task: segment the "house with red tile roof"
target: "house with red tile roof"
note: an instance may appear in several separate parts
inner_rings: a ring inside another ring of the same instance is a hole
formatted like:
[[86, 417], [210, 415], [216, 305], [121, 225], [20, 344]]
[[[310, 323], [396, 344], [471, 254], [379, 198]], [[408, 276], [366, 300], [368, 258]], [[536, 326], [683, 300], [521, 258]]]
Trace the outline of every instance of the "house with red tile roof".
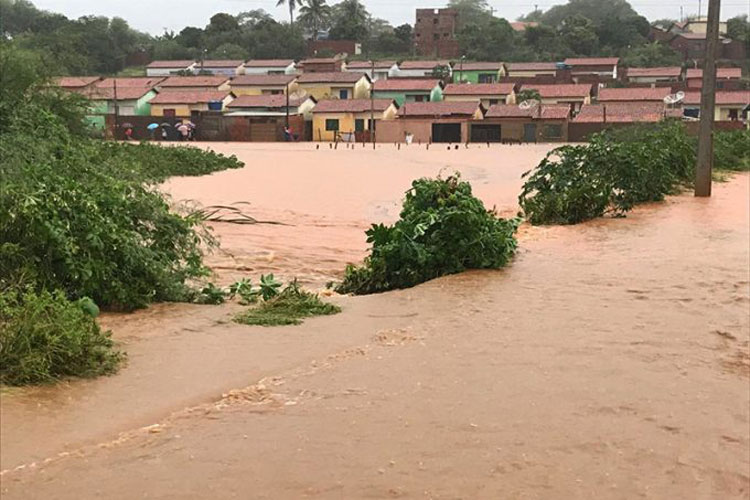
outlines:
[[182, 92], [211, 91], [230, 91], [230, 81], [227, 76], [215, 75], [210, 76], [171, 76], [159, 83], [158, 88], [159, 92], [165, 92], [178, 91]]
[[516, 100], [516, 84], [504, 82], [505, 83], [477, 83], [451, 84], [447, 85], [443, 91], [443, 99], [448, 102], [457, 101], [471, 101], [475, 102], [479, 100], [485, 108], [500, 103], [515, 104]]
[[453, 79], [455, 83], [495, 83], [502, 77], [506, 75], [507, 70], [505, 64], [501, 62], [477, 62], [459, 61], [455, 66], [453, 72]]
[[603, 88], [599, 90], [597, 101], [601, 103], [618, 102], [623, 103], [632, 103], [653, 102], [663, 104], [664, 98], [671, 94], [671, 88], [667, 87], [656, 87], [654, 88], [646, 87], [640, 88]]
[[[715, 94], [715, 106], [714, 121], [728, 121], [747, 120], [750, 107], [750, 90], [741, 90], [737, 91], [717, 91]], [[683, 107], [685, 116], [698, 118], [700, 113], [701, 92], [687, 92], [683, 101]]]
[[610, 123], [614, 124], [658, 122], [666, 118], [679, 118], [681, 114], [679, 109], [669, 109], [662, 103], [647, 102], [645, 103], [605, 103], [584, 105], [573, 120], [573, 123], [598, 123], [603, 124]]
[[627, 83], [644, 84], [651, 84], [667, 82], [673, 83], [679, 81], [682, 75], [682, 68], [678, 66], [672, 67], [654, 67], [648, 68], [630, 67], [625, 70], [625, 79]]
[[[392, 99], [346, 99], [336, 100], [320, 100], [312, 110], [312, 138], [316, 141], [333, 141], [342, 140], [346, 142], [369, 140], [370, 129], [377, 132], [381, 122], [395, 119], [397, 114], [398, 106]], [[370, 123], [371, 116], [375, 118], [375, 124]]]
[[[726, 67], [717, 68], [716, 79], [716, 88], [719, 90], [739, 90], [739, 84], [742, 77], [742, 68]], [[686, 71], [686, 84], [688, 89], [702, 89], [703, 70], [699, 68], [691, 68]]]
[[165, 77], [118, 77], [116, 78], [106, 78], [98, 81], [93, 85], [98, 88], [114, 88], [116, 84], [118, 89], [129, 87], [156, 88], [161, 82], [165, 80]]
[[470, 138], [470, 129], [469, 124], [474, 120], [478, 121], [483, 119], [485, 109], [478, 100], [474, 102], [421, 102], [405, 103], [398, 111], [398, 119], [383, 124], [383, 128], [378, 129], [378, 140], [384, 142], [403, 142], [408, 135], [415, 142], [457, 143], [468, 142]]
[[521, 32], [525, 31], [527, 28], [531, 27], [535, 28], [539, 26], [539, 22], [525, 22], [518, 21], [514, 22], [510, 22], [511, 27], [514, 31]]
[[364, 99], [369, 97], [372, 84], [369, 76], [365, 73], [343, 72], [317, 72], [313, 73], [304, 73], [298, 77], [297, 82], [300, 91], [312, 96], [319, 101], [326, 99]]
[[574, 110], [579, 109], [582, 105], [591, 103], [593, 89], [593, 85], [589, 84], [526, 84], [521, 87], [520, 91], [530, 89], [534, 89], [538, 91], [541, 98], [542, 104], [566, 104], [573, 105]]
[[168, 76], [175, 75], [181, 72], [190, 72], [194, 70], [196, 63], [194, 60], [158, 60], [150, 62], [146, 67], [146, 75], [150, 77], [156, 77], [160, 76], [164, 77]]
[[396, 101], [400, 106], [407, 102], [419, 102], [438, 101], [442, 100], [442, 84], [440, 80], [431, 79], [393, 78], [386, 80], [379, 80], [373, 83], [373, 93], [375, 98], [392, 99]]
[[192, 113], [202, 111], [224, 111], [225, 107], [234, 99], [234, 95], [230, 92], [226, 90], [172, 90], [167, 92], [161, 92], [150, 101], [152, 116], [160, 116], [172, 118], [189, 118]]
[[290, 116], [302, 115], [307, 120], [312, 120], [312, 110], [315, 106], [317, 102], [314, 98], [307, 96], [303, 97], [295, 96], [288, 96], [279, 94], [266, 94], [262, 95], [240, 95], [227, 104], [225, 114], [229, 116], [287, 116], [287, 109]]
[[66, 90], [77, 91], [90, 87], [102, 79], [101, 77], [95, 76], [73, 77], [67, 76], [69, 77], [57, 77], [52, 79], [52, 84]]
[[291, 59], [252, 59], [254, 60], [249, 60], [244, 63], [244, 74], [249, 75], [265, 75], [288, 74], [295, 74], [297, 69], [296, 66], [295, 61]]
[[244, 95], [285, 94], [288, 90], [291, 95], [298, 91], [297, 75], [292, 74], [281, 74], [260, 74], [240, 75], [232, 78], [229, 83], [231, 91], [237, 96]]
[[593, 58], [567, 58], [564, 63], [570, 70], [573, 77], [593, 75], [606, 79], [618, 79], [618, 73], [619, 57], [595, 57]]
[[308, 58], [297, 63], [297, 68], [303, 73], [324, 73], [341, 72], [343, 67], [343, 59], [339, 57], [332, 57], [328, 58]]
[[[567, 105], [546, 105], [542, 104], [530, 107], [520, 107], [516, 105], [498, 104], [489, 108], [482, 123], [481, 128], [489, 132], [493, 127], [495, 131], [492, 137], [497, 137], [497, 142], [557, 142], [566, 141], [568, 137], [568, 124], [571, 114], [571, 107]], [[475, 131], [473, 129], [472, 141], [481, 142]]]

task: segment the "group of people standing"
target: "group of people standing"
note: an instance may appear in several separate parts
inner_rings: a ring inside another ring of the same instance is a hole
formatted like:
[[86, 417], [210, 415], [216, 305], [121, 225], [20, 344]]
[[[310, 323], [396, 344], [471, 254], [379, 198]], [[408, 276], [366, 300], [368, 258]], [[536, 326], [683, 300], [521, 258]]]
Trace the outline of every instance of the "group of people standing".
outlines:
[[[192, 141], [196, 140], [196, 124], [189, 122], [177, 122], [173, 124], [166, 122], [160, 124], [156, 123], [152, 123], [147, 126], [149, 134], [150, 140], [154, 141], [158, 140], [167, 141]], [[126, 141], [134, 140], [133, 136], [134, 126], [130, 123], [125, 123], [118, 126], [122, 133]]]

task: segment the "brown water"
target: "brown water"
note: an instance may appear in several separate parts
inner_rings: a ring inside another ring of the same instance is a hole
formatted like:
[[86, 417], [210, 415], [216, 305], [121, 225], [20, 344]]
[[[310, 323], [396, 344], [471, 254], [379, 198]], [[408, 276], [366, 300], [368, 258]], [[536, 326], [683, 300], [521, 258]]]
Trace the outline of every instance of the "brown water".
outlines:
[[[626, 220], [598, 220], [574, 227], [522, 228], [518, 258], [504, 271], [467, 273], [440, 279], [409, 290], [359, 298], [335, 297], [345, 310], [341, 315], [310, 320], [300, 327], [265, 329], [228, 323], [237, 306], [162, 305], [132, 315], [108, 316], [104, 321], [129, 353], [129, 365], [117, 376], [40, 389], [5, 392], [2, 398], [2, 497], [15, 498], [747, 498], [750, 491], [750, 207], [750, 176], [743, 175], [717, 187], [709, 201], [683, 196], [636, 210]], [[309, 151], [278, 151], [276, 146], [216, 145], [216, 149], [238, 148], [247, 168], [203, 178], [175, 179], [166, 187], [177, 198], [195, 198], [206, 204], [253, 200], [252, 214], [293, 223], [295, 227], [216, 225], [232, 256], [217, 254], [211, 263], [225, 262], [220, 279], [272, 270], [318, 284], [338, 275], [344, 262], [360, 258], [366, 246], [361, 232], [369, 223], [396, 217], [398, 200], [412, 178], [436, 173], [444, 164], [458, 166], [487, 204], [512, 214], [519, 185], [518, 174], [544, 154], [545, 146], [479, 149], [448, 151]]]

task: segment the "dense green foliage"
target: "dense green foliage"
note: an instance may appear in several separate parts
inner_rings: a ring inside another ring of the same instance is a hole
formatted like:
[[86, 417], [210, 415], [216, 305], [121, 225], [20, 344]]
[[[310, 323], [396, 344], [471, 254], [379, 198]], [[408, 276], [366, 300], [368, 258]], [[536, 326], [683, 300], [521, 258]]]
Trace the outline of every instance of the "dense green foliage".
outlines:
[[295, 280], [276, 295], [265, 300], [259, 305], [251, 308], [235, 317], [235, 321], [242, 324], [266, 326], [293, 325], [300, 324], [304, 318], [315, 316], [338, 314], [341, 310], [339, 306], [329, 303], [323, 302], [318, 295], [302, 290]]
[[736, 171], [750, 171], [750, 133], [745, 130], [739, 130], [714, 133], [714, 168], [719, 170]]
[[410, 287], [437, 277], [470, 269], [500, 268], [508, 263], [516, 249], [515, 233], [519, 221], [499, 218], [494, 211], [487, 211], [479, 198], [473, 196], [470, 184], [454, 176], [446, 179], [421, 179], [414, 181], [406, 196], [399, 220], [391, 226], [380, 224], [374, 225], [366, 232], [368, 243], [372, 244], [371, 253], [361, 267], [348, 266], [344, 279], [336, 289], [339, 293], [370, 294], [393, 289]]
[[186, 300], [194, 295], [187, 281], [205, 274], [202, 262], [204, 245], [213, 241], [203, 227], [200, 213], [184, 215], [174, 212], [167, 199], [154, 186], [169, 175], [199, 175], [242, 165], [234, 158], [227, 158], [193, 148], [167, 148], [151, 145], [117, 144], [90, 139], [82, 125], [87, 103], [47, 86], [41, 62], [34, 55], [0, 43], [0, 73], [3, 82], [0, 121], [0, 295], [4, 309], [0, 349], [14, 372], [3, 379], [9, 383], [35, 382], [70, 375], [88, 376], [113, 370], [119, 359], [106, 336], [102, 336], [92, 319], [76, 316], [73, 311], [97, 312], [98, 306], [129, 310], [160, 300]]
[[101, 332], [93, 316], [87, 311], [85, 303], [70, 302], [62, 292], [1, 291], [0, 296], [0, 383], [14, 385], [51, 382], [59, 378], [71, 376], [90, 377], [115, 372], [123, 356], [113, 348], [113, 343], [108, 334]]
[[[666, 195], [675, 193], [693, 181], [696, 158], [696, 138], [688, 136], [683, 125], [675, 120], [662, 123], [614, 129], [596, 134], [587, 145], [560, 147], [549, 153], [536, 168], [524, 174], [526, 180], [518, 201], [531, 224], [574, 224], [607, 214], [622, 216], [637, 203], [663, 200]], [[715, 169], [720, 170], [746, 170], [750, 168], [750, 135], [745, 131], [715, 133]]]

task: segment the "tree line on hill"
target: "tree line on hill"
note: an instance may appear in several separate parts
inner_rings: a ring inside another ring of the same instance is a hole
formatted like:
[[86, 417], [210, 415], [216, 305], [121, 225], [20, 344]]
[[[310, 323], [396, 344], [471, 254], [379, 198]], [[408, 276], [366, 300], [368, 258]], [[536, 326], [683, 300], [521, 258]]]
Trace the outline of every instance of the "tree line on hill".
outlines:
[[[305, 56], [306, 40], [324, 34], [331, 40], [357, 40], [363, 44], [363, 57], [404, 59], [414, 57], [412, 50], [412, 25], [406, 24], [394, 27], [384, 20], [372, 16], [360, 0], [343, 0], [330, 6], [325, 0], [278, 0], [289, 7], [291, 20], [279, 22], [261, 8], [232, 15], [220, 12], [212, 16], [205, 27], [188, 26], [177, 33], [170, 31], [154, 36], [132, 29], [124, 19], [89, 16], [74, 19], [38, 9], [29, 0], [0, 0], [0, 30], [5, 44], [10, 41], [20, 47], [40, 53], [57, 74], [113, 74], [140, 59], [228, 59], [301, 58]], [[638, 14], [626, 0], [573, 0], [545, 11], [535, 10], [518, 20], [537, 23], [517, 32], [506, 19], [495, 17], [486, 0], [449, 0], [448, 6], [459, 10], [460, 27], [457, 36], [462, 52], [468, 60], [505, 61], [556, 61], [573, 56], [620, 56], [628, 66], [656, 66], [681, 65], [680, 55], [667, 46], [648, 42], [649, 21]], [[750, 26], [746, 15], [729, 20], [729, 35], [740, 40], [749, 40]]]

